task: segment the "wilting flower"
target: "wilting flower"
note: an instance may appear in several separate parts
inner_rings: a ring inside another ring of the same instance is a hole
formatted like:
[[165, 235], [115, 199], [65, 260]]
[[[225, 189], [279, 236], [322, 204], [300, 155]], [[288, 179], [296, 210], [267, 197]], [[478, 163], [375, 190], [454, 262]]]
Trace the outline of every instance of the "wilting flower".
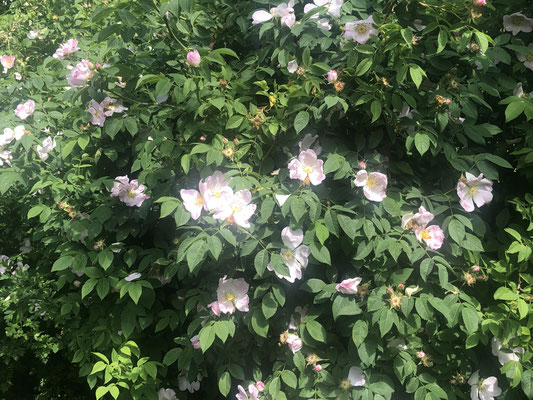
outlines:
[[422, 226], [417, 228], [415, 231], [416, 238], [421, 242], [424, 241], [429, 248], [436, 250], [441, 247], [444, 240], [444, 234], [441, 228], [437, 225], [432, 225], [426, 228]]
[[518, 53], [517, 54], [517, 58], [523, 63], [525, 67], [531, 70], [533, 70], [533, 43], [530, 43], [528, 46], [529, 51], [529, 55], [525, 55]]
[[197, 377], [197, 381], [189, 382], [188, 379], [183, 376], [179, 376], [178, 379], [178, 386], [181, 391], [185, 391], [186, 390], [192, 393], [199, 390], [200, 388], [200, 382], [203, 376], [199, 375]]
[[219, 171], [215, 171], [212, 175], [203, 180], [200, 181], [199, 186], [199, 190], [208, 211], [215, 210], [220, 207], [225, 203], [227, 203], [227, 198], [234, 194], [232, 190], [228, 185], [231, 179], [225, 179], [223, 173]]
[[298, 143], [300, 152], [310, 149], [313, 145], [312, 149], [316, 154], [317, 156], [321, 154], [322, 150], [321, 146], [320, 145], [317, 140], [318, 139], [318, 135], [313, 136], [309, 134], [306, 134], [302, 140]]
[[336, 285], [336, 290], [339, 292], [346, 294], [356, 294], [358, 290], [358, 286], [361, 282], [363, 278], [355, 277], [357, 278], [346, 279], [344, 280], [340, 283]]
[[[296, 306], [294, 311], [300, 315], [300, 322], [302, 322], [308, 310], [307, 307]], [[291, 315], [289, 326], [288, 328], [291, 330], [297, 330], [298, 326], [297, 328], [296, 323], [294, 319], [294, 315]]]
[[[302, 269], [307, 267], [310, 251], [309, 247], [305, 245], [301, 245], [304, 235], [302, 229], [297, 229], [293, 231], [290, 227], [286, 227], [282, 230], [281, 237], [282, 235], [282, 240], [286, 248], [281, 251], [281, 255], [285, 263], [289, 270], [289, 276], [282, 275], [277, 272], [274, 273], [281, 279], [285, 279], [291, 283], [302, 278]], [[272, 265], [268, 263], [267, 268], [270, 272], [274, 270]]]
[[381, 202], [386, 196], [386, 188], [388, 183], [387, 176], [382, 173], [378, 172], [371, 172], [370, 174], [365, 170], [361, 170], [356, 174], [356, 178], [354, 181], [355, 186], [359, 187], [363, 187], [363, 191], [366, 198], [372, 201]]
[[0, 56], [0, 62], [1, 64], [4, 68], [3, 72], [6, 73], [7, 73], [7, 71], [13, 67], [16, 56], [12, 55], [4, 55]]
[[186, 62], [193, 67], [197, 67], [200, 65], [201, 61], [201, 57], [198, 51], [197, 50], [193, 50], [193, 51], [188, 52], [186, 56]]
[[409, 298], [415, 293], [419, 290], [419, 286], [418, 285], [415, 287], [411, 287], [411, 286], [405, 289], [405, 292], [406, 294]]
[[158, 392], [158, 400], [178, 400], [176, 396], [176, 395], [175, 391], [171, 389], [167, 389], [161, 388]]
[[3, 133], [0, 137], [0, 147], [4, 146], [7, 144], [11, 143], [12, 140], [20, 140], [24, 134], [25, 132], [25, 128], [23, 125], [19, 125], [13, 129], [9, 128], [5, 128]]
[[459, 179], [457, 186], [457, 194], [460, 199], [460, 204], [466, 212], [470, 212], [474, 211], [474, 203], [478, 208], [491, 201], [493, 197], [492, 192], [492, 182], [484, 177], [482, 173], [477, 177], [467, 172], [466, 173], [464, 178]]
[[520, 97], [533, 97], [533, 92], [532, 92], [528, 94], [524, 92], [522, 83], [520, 81], [515, 88], [513, 92], [513, 96]]
[[[525, 350], [523, 347], [516, 347], [512, 349], [507, 348], [502, 345], [501, 341], [498, 337], [493, 337], [491, 344], [492, 354], [498, 357], [499, 364], [503, 365], [509, 361], [519, 361], [518, 354], [524, 354]], [[504, 350], [502, 352], [502, 346]]]
[[288, 62], [287, 69], [289, 73], [295, 73], [298, 69], [299, 66], [298, 65], [296, 60], [291, 60], [293, 61]]
[[29, 100], [24, 103], [18, 104], [14, 112], [17, 117], [23, 120], [27, 118], [32, 115], [35, 109], [35, 104], [34, 100]]
[[105, 112], [103, 106], [99, 103], [93, 99], [91, 100], [91, 104], [88, 108], [89, 113], [90, 112], [92, 116], [91, 123], [98, 126], [103, 127], [105, 122], [106, 118]]
[[362, 371], [361, 368], [354, 366], [350, 368], [348, 376], [348, 381], [350, 382], [351, 386], [362, 386], [365, 384], [366, 380], [365, 376]]
[[471, 400], [493, 400], [495, 396], [499, 396], [502, 392], [498, 385], [497, 378], [493, 376], [485, 379], [479, 379], [479, 371], [475, 371], [467, 382], [471, 385]]
[[208, 210], [207, 209], [206, 205], [200, 193], [193, 189], [181, 189], [180, 193], [185, 209], [190, 212], [192, 220], [196, 220], [200, 217], [202, 209]]
[[361, 44], [365, 44], [370, 38], [370, 35], [378, 35], [378, 30], [373, 27], [374, 22], [372, 15], [370, 17], [364, 20], [354, 21], [346, 23], [345, 28], [344, 39], [348, 40], [352, 40], [357, 42]]
[[64, 59], [64, 57], [77, 51], [81, 49], [78, 46], [78, 41], [74, 39], [69, 39], [68, 41], [62, 44], [60, 44], [60, 46], [55, 52], [53, 55], [54, 58], [60, 59]]
[[323, 172], [323, 161], [317, 158], [317, 155], [314, 150], [309, 149], [300, 153], [297, 159], [293, 159], [289, 164], [288, 167], [290, 171], [290, 179], [298, 179], [302, 181], [306, 184], [319, 185], [326, 177]]
[[221, 313], [230, 314], [234, 313], [236, 309], [240, 311], [247, 312], [248, 310], [249, 298], [247, 294], [249, 287], [248, 283], [243, 278], [235, 279], [227, 279], [225, 275], [223, 278], [220, 278], [217, 293], [218, 306]]
[[403, 229], [409, 229], [413, 228], [415, 229], [420, 226], [424, 226], [428, 224], [434, 217], [434, 215], [426, 210], [423, 206], [421, 206], [418, 213], [414, 214], [413, 213], [409, 213], [403, 216], [401, 225]]
[[294, 354], [301, 350], [303, 343], [301, 339], [298, 335], [294, 334], [288, 334], [286, 341], [289, 347], [293, 354]]
[[48, 158], [48, 153], [56, 147], [56, 145], [55, 138], [49, 137], [47, 137], [42, 143], [42, 145], [38, 145], [37, 147], [37, 151], [39, 156], [42, 161], [46, 161]]
[[125, 277], [124, 280], [130, 282], [135, 280], [141, 277], [141, 274], [138, 272], [134, 272]]
[[111, 190], [111, 196], [115, 197], [119, 197], [119, 200], [129, 206], [135, 206], [140, 207], [144, 201], [149, 197], [142, 192], [147, 188], [143, 185], [139, 185], [137, 180], [135, 179], [130, 182], [128, 176], [119, 176], [115, 178], [115, 181]]
[[84, 86], [87, 82], [89, 80], [94, 76], [93, 68], [93, 64], [86, 59], [84, 59], [79, 63], [75, 67], [71, 69], [70, 73], [67, 77], [67, 81], [71, 87], [75, 87]]
[[241, 385], [238, 385], [238, 389], [239, 393], [236, 394], [236, 396], [237, 400], [257, 400], [259, 395], [259, 390], [252, 384], [251, 383], [248, 387], [248, 394]]
[[190, 339], [192, 346], [193, 344], [194, 349], [201, 349], [200, 340], [199, 342], [199, 337], [197, 334]]
[[336, 81], [338, 78], [338, 72], [335, 70], [330, 70], [327, 75], [327, 79], [329, 83]]
[[405, 351], [408, 349], [403, 339], [397, 338], [388, 342], [387, 347], [390, 348], [394, 348], [399, 350], [400, 351]]
[[123, 106], [121, 102], [109, 97], [107, 97], [100, 103], [103, 108], [105, 112], [105, 116], [109, 117], [113, 115], [115, 113], [121, 113], [127, 110], [128, 110], [128, 108]]
[[241, 190], [234, 193], [230, 188], [231, 192], [224, 196], [221, 203], [217, 208], [213, 218], [219, 220], [225, 220], [229, 223], [234, 223], [238, 226], [245, 228], [249, 228], [250, 226], [249, 220], [256, 210], [256, 205], [251, 203], [252, 197], [251, 192], [247, 189]]
[[1, 146], [0, 148], [0, 166], [3, 166], [4, 163], [10, 166], [13, 157], [11, 151], [7, 150], [4, 150]]
[[503, 24], [506, 31], [511, 32], [514, 36], [520, 32], [524, 32], [528, 33], [533, 31], [533, 19], [529, 18], [522, 14], [518, 12], [508, 15], [503, 16]]

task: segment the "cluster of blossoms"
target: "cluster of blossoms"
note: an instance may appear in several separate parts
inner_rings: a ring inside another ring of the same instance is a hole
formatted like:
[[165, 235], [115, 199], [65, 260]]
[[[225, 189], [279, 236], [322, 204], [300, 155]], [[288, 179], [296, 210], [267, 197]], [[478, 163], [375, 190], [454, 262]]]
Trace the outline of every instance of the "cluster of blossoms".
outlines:
[[29, 100], [24, 103], [18, 104], [15, 110], [14, 111], [15, 115], [22, 120], [24, 120], [28, 118], [28, 117], [32, 115], [35, 109], [35, 101], [33, 100]]
[[245, 228], [250, 228], [249, 220], [256, 210], [256, 205], [251, 203], [252, 197], [251, 192], [246, 189], [234, 192], [232, 188], [228, 186], [231, 179], [225, 179], [223, 172], [217, 171], [204, 180], [200, 180], [198, 187], [199, 191], [192, 189], [182, 189], [180, 192], [185, 209], [191, 214], [191, 218], [196, 220], [200, 217], [202, 209], [209, 212], [214, 211], [213, 219], [224, 220], [228, 223], [234, 223], [238, 226]]
[[3, 73], [7, 73], [9, 69], [11, 69], [14, 65], [14, 63], [16, 56], [12, 55], [4, 55], [0, 56], [0, 62], [3, 67], [4, 67], [3, 72]]
[[[275, 272], [280, 279], [285, 279], [292, 283], [302, 278], [302, 268], [306, 268], [308, 263], [308, 258], [310, 254], [310, 250], [308, 246], [302, 244], [304, 235], [302, 229], [297, 229], [293, 231], [290, 227], [285, 227], [282, 231], [281, 236], [285, 248], [281, 250], [281, 255], [285, 263], [289, 270], [289, 274], [288, 276]], [[270, 271], [274, 270], [273, 266], [269, 263], [266, 268]]]
[[63, 59], [68, 55], [74, 53], [80, 49], [78, 46], [78, 41], [74, 39], [69, 39], [68, 41], [62, 44], [60, 44], [60, 46], [55, 52], [52, 57], [59, 59]]
[[103, 101], [99, 103], [93, 99], [91, 100], [91, 104], [88, 109], [92, 116], [91, 123], [98, 126], [103, 127], [105, 122], [106, 118], [111, 116], [115, 113], [121, 113], [129, 109], [123, 105], [115, 99], [109, 98], [111, 97], [106, 97]]
[[436, 250], [440, 248], [444, 240], [444, 234], [441, 228], [437, 225], [432, 225], [427, 227], [428, 222], [433, 221], [434, 215], [426, 210], [423, 206], [421, 206], [418, 213], [408, 213], [402, 217], [402, 228], [407, 230], [412, 229], [414, 230], [417, 240], [421, 242], [424, 241], [429, 248]]
[[84, 58], [81, 62], [71, 69], [70, 73], [67, 77], [68, 84], [72, 87], [78, 87], [83, 86], [95, 75], [93, 70], [94, 66], [91, 62]]
[[111, 196], [120, 198], [119, 200], [129, 206], [135, 206], [140, 207], [142, 204], [149, 196], [143, 193], [146, 188], [143, 184], [139, 185], [138, 181], [137, 179], [129, 180], [128, 176], [117, 176], [111, 190]]

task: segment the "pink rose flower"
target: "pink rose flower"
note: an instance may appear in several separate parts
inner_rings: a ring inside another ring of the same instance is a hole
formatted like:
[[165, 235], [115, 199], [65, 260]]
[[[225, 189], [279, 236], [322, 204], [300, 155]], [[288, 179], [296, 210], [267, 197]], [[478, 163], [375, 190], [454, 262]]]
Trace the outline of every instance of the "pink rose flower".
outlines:
[[236, 309], [240, 311], [247, 312], [248, 310], [249, 298], [247, 294], [249, 287], [248, 283], [243, 278], [235, 279], [227, 279], [225, 276], [219, 280], [219, 285], [217, 291], [217, 295], [218, 305], [221, 312], [226, 314], [230, 314], [234, 313]]
[[344, 294], [356, 294], [358, 289], [358, 285], [362, 282], [362, 278], [356, 277], [357, 278], [346, 279], [344, 280], [340, 283], [336, 285], [336, 290]]
[[386, 188], [388, 183], [387, 176], [382, 173], [378, 172], [371, 172], [369, 175], [366, 170], [361, 170], [356, 174], [356, 178], [354, 181], [355, 186], [359, 187], [363, 187], [363, 191], [366, 198], [372, 201], [381, 202], [386, 196]]
[[370, 17], [364, 20], [354, 21], [346, 23], [345, 28], [345, 32], [343, 36], [345, 40], [352, 40], [357, 42], [361, 44], [365, 44], [370, 38], [370, 35], [378, 35], [378, 30], [372, 26], [374, 23], [372, 15]]
[[524, 66], [529, 69], [533, 71], [533, 43], [530, 43], [528, 46], [529, 51], [529, 55], [522, 55], [524, 54], [517, 53], [517, 57], [519, 61], [523, 62]]
[[265, 384], [261, 381], [257, 381], [256, 383], [256, 387], [260, 392], [264, 390], [265, 388]]
[[319, 185], [326, 177], [323, 172], [323, 161], [317, 158], [317, 155], [314, 150], [308, 149], [300, 153], [297, 159], [293, 159], [288, 166], [290, 173], [289, 175], [291, 179], [298, 179], [306, 184]]
[[106, 97], [100, 104], [105, 110], [105, 115], [108, 117], [112, 116], [115, 113], [121, 113], [127, 110], [128, 110], [128, 108], [123, 106], [121, 102], [116, 100], [109, 97]]
[[66, 43], [60, 44], [60, 46], [55, 52], [53, 55], [54, 58], [60, 59], [64, 59], [64, 57], [77, 51], [81, 49], [78, 46], [78, 41], [74, 39], [69, 39]]
[[403, 216], [401, 225], [403, 229], [407, 229], [414, 228], [421, 226], [426, 226], [434, 217], [434, 215], [426, 210], [423, 206], [421, 206], [418, 213], [414, 214], [413, 213], [409, 213]]
[[175, 391], [171, 389], [167, 389], [161, 388], [158, 392], [158, 400], [178, 400], [176, 396], [176, 395]]
[[201, 61], [201, 57], [198, 51], [197, 50], [193, 50], [193, 51], [188, 52], [186, 56], [186, 62], [193, 67], [197, 67], [200, 65]]
[[209, 304], [208, 307], [215, 316], [220, 316], [220, 312], [221, 313], [218, 301], [216, 301]]
[[[307, 267], [310, 251], [309, 247], [305, 245], [301, 245], [304, 235], [301, 229], [293, 230], [289, 227], [285, 227], [282, 231], [281, 236], [282, 236], [282, 240], [286, 248], [281, 251], [281, 255], [289, 270], [289, 276], [282, 275], [277, 272], [274, 273], [281, 279], [285, 279], [291, 283], [302, 278], [302, 269]], [[270, 271], [275, 271], [272, 265], [268, 264], [266, 268]]]
[[32, 115], [35, 109], [35, 103], [33, 100], [29, 100], [22, 104], [18, 104], [14, 112], [17, 117], [23, 120], [27, 119], [28, 117]]
[[3, 72], [5, 73], [14, 66], [14, 63], [16, 56], [12, 55], [2, 55], [0, 58], [0, 62], [1, 64], [4, 68]]
[[248, 387], [248, 395], [242, 386], [238, 384], [238, 389], [239, 393], [236, 394], [236, 396], [237, 400], [257, 400], [259, 395], [259, 390], [252, 384], [251, 383]]
[[234, 193], [230, 188], [230, 193], [222, 198], [223, 202], [219, 206], [213, 216], [214, 219], [221, 220], [225, 220], [229, 223], [234, 223], [238, 226], [245, 228], [249, 228], [250, 226], [249, 220], [256, 210], [256, 205], [251, 203], [252, 197], [251, 193], [247, 188]]
[[330, 70], [328, 73], [327, 78], [328, 82], [335, 82], [338, 78], [338, 72], [335, 70]]
[[205, 203], [206, 210], [210, 211], [215, 210], [221, 207], [226, 203], [227, 205], [227, 198], [233, 196], [233, 190], [228, 185], [231, 179], [225, 179], [223, 173], [219, 171], [215, 171], [212, 175], [199, 182], [199, 191]]
[[487, 4], [486, 0], [473, 0], [473, 4], [476, 6], [485, 6]]
[[416, 237], [420, 242], [424, 241], [429, 248], [436, 250], [441, 247], [445, 237], [443, 231], [438, 225], [432, 225], [426, 228], [424, 227], [420, 227], [415, 230]]
[[301, 350], [303, 343], [301, 339], [298, 335], [294, 334], [288, 334], [288, 336], [286, 342], [288, 345], [293, 354], [294, 354]]
[[105, 122], [106, 118], [105, 112], [101, 104], [92, 99], [91, 104], [88, 109], [92, 116], [91, 123], [94, 125], [98, 126], [103, 127]]
[[111, 196], [120, 198], [119, 200], [129, 206], [135, 206], [140, 207], [144, 201], [149, 197], [142, 192], [147, 188], [143, 185], [139, 185], [137, 180], [135, 179], [130, 182], [128, 176], [120, 176], [115, 178], [115, 181], [112, 189], [111, 190]]
[[202, 209], [208, 210], [200, 192], [193, 189], [181, 189], [180, 193], [185, 209], [190, 212], [192, 220], [196, 220], [200, 217]]
[[201, 349], [201, 346], [199, 341], [199, 337], [198, 335], [194, 335], [190, 340], [195, 350], [196, 349]]
[[14, 140], [20, 140], [23, 136], [25, 132], [25, 128], [23, 125], [19, 125], [13, 129], [9, 128], [5, 128], [3, 133], [0, 137], [0, 148], [10, 143]]
[[474, 202], [477, 207], [480, 207], [490, 202], [493, 198], [492, 191], [492, 182], [484, 177], [482, 173], [477, 177], [467, 172], [465, 174], [466, 177], [459, 180], [457, 186], [457, 194], [460, 199], [460, 204], [466, 212], [470, 212], [474, 211]]
[[94, 67], [93, 64], [86, 59], [84, 59], [79, 63], [75, 67], [71, 69], [69, 76], [67, 76], [67, 81], [71, 87], [75, 87], [84, 86], [94, 75], [92, 68]]

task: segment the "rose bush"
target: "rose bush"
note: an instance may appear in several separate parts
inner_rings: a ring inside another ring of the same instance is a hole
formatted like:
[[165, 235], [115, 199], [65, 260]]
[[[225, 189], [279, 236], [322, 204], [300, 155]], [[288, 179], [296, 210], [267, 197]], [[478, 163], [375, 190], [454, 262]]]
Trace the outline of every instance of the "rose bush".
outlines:
[[53, 1], [15, 0], [1, 18], [3, 45], [1, 87], [3, 133], [0, 137], [0, 225], [2, 233], [0, 288], [3, 337], [0, 348], [7, 376], [0, 388], [10, 398], [18, 392], [17, 372], [35, 363], [41, 382], [30, 397], [51, 398], [55, 394], [86, 398], [54, 383], [51, 365], [78, 372], [96, 398], [133, 399], [188, 399], [219, 398], [256, 399], [517, 399], [533, 397], [531, 286], [533, 211], [533, 97], [533, 12], [527, 0], [426, 0], [325, 0], [280, 2], [264, 0], [139, 0]]

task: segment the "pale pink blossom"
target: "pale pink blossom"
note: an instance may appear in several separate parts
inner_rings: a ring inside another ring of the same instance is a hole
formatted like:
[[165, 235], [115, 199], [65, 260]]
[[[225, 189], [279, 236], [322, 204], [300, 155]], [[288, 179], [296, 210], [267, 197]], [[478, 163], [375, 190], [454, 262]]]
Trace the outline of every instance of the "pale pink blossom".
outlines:
[[237, 400], [257, 400], [259, 395], [259, 390], [252, 384], [251, 383], [248, 387], [248, 394], [241, 385], [238, 385], [238, 389], [239, 393], [236, 394], [236, 396]]
[[467, 172], [466, 172], [464, 178], [459, 179], [457, 186], [457, 194], [460, 199], [460, 204], [466, 212], [470, 212], [474, 211], [474, 203], [478, 208], [490, 202], [493, 198], [492, 191], [492, 182], [484, 177], [482, 173], [477, 177]]
[[426, 228], [422, 226], [417, 228], [415, 231], [416, 238], [421, 242], [424, 241], [429, 248], [436, 250], [441, 247], [445, 237], [443, 232], [441, 228], [437, 225], [432, 225]]
[[364, 161], [360, 161], [358, 164], [358, 166], [362, 169], [366, 169], [366, 167], [367, 167], [365, 162]]
[[467, 382], [471, 385], [471, 400], [494, 400], [495, 397], [499, 396], [502, 392], [498, 385], [498, 381], [496, 377], [492, 376], [488, 378], [482, 379], [479, 378], [479, 371], [475, 371]]
[[201, 349], [200, 340], [199, 342], [199, 337], [200, 336], [196, 335], [191, 338], [190, 339], [192, 346], [193, 344], [194, 349]]
[[293, 159], [288, 166], [290, 173], [289, 175], [291, 179], [298, 179], [306, 184], [319, 185], [326, 177], [323, 172], [323, 161], [317, 158], [317, 155], [314, 150], [308, 149], [300, 153], [297, 159]]
[[43, 39], [44, 37], [39, 29], [35, 30], [30, 30], [27, 35], [27, 38], [31, 40], [38, 39]]
[[219, 285], [217, 291], [217, 299], [220, 312], [227, 314], [231, 314], [238, 310], [244, 312], [248, 311], [249, 298], [247, 294], [249, 287], [248, 283], [243, 278], [235, 279], [227, 279], [225, 276], [219, 280]]
[[193, 51], [188, 52], [186, 56], [186, 62], [193, 67], [197, 67], [200, 65], [201, 61], [201, 57], [198, 51], [197, 50], [193, 50]]
[[316, 154], [317, 156], [321, 154], [322, 150], [321, 146], [320, 145], [317, 140], [319, 138], [318, 135], [313, 136], [310, 134], [306, 134], [302, 140], [298, 142], [300, 152], [305, 151], [311, 148]]
[[283, 275], [276, 272], [271, 264], [266, 265], [269, 271], [274, 271], [277, 276], [281, 279], [285, 279], [292, 283], [302, 278], [302, 269], [307, 267], [310, 251], [309, 247], [305, 245], [301, 245], [304, 235], [302, 229], [297, 229], [293, 231], [290, 227], [285, 227], [282, 231], [281, 235], [285, 248], [281, 250], [281, 255], [285, 263], [289, 270], [289, 276]]
[[[341, 8], [344, 0], [313, 0], [314, 4], [309, 3], [304, 6], [304, 13], [308, 12], [315, 8], [325, 6], [328, 14], [334, 17], [339, 18], [341, 13]], [[317, 13], [309, 17], [314, 19], [318, 18], [319, 14]]]
[[530, 94], [524, 92], [523, 86], [522, 82], [519, 82], [513, 91], [513, 96], [520, 97], [533, 97], [533, 92], [528, 93]]
[[14, 112], [17, 117], [23, 120], [27, 119], [28, 117], [32, 115], [35, 109], [35, 104], [34, 100], [29, 100], [24, 103], [18, 104]]
[[317, 21], [317, 27], [320, 29], [328, 31], [331, 30], [332, 26], [327, 18], [322, 18]]
[[373, 26], [374, 24], [373, 17], [371, 16], [364, 20], [354, 21], [346, 23], [345, 28], [344, 39], [348, 40], [352, 40], [357, 42], [361, 44], [365, 44], [370, 38], [370, 35], [378, 35], [378, 30]]
[[202, 209], [208, 210], [200, 192], [193, 189], [181, 189], [180, 193], [185, 209], [190, 212], [192, 220], [196, 220], [200, 217]]
[[102, 106], [102, 104], [97, 102], [93, 99], [91, 100], [91, 104], [88, 108], [89, 113], [90, 112], [92, 116], [91, 123], [94, 125], [98, 126], [103, 127], [106, 119], [106, 117], [104, 109]]
[[105, 116], [109, 117], [113, 115], [115, 113], [121, 113], [127, 110], [128, 110], [128, 108], [124, 106], [123, 106], [121, 102], [109, 97], [107, 97], [100, 103], [103, 108], [105, 111]]
[[503, 16], [503, 24], [506, 31], [510, 32], [514, 35], [516, 35], [520, 32], [524, 32], [527, 33], [532, 32], [533, 28], [533, 19], [527, 17], [521, 13], [517, 12], [512, 14]]
[[252, 15], [252, 24], [256, 25], [271, 20], [274, 16], [273, 14], [267, 11], [263, 10], [256, 10]]
[[328, 73], [327, 78], [328, 82], [335, 82], [338, 78], [338, 72], [335, 70], [330, 70]]
[[18, 72], [15, 72], [14, 75], [15, 79], [20, 81], [22, 79], [22, 75]]
[[363, 278], [355, 277], [357, 278], [352, 278], [343, 280], [342, 282], [336, 285], [336, 290], [341, 293], [346, 294], [356, 294], [358, 290], [358, 286], [361, 282]]
[[269, 12], [263, 10], [259, 10], [255, 11], [252, 15], [252, 24], [258, 24], [269, 21], [273, 18], [281, 18], [281, 25], [291, 28], [296, 22], [293, 8], [294, 4], [294, 0], [291, 0], [287, 3], [282, 3], [275, 7], [271, 8]]
[[474, 272], [478, 272], [482, 269], [477, 265], [473, 265], [472, 268], [472, 269]]
[[289, 73], [295, 73], [298, 69], [299, 66], [298, 65], [296, 60], [291, 60], [293, 61], [288, 62], [287, 69]]
[[381, 202], [386, 196], [386, 190], [388, 182], [387, 176], [382, 173], [378, 172], [371, 172], [369, 175], [366, 170], [361, 170], [356, 174], [356, 178], [354, 181], [355, 186], [359, 187], [363, 187], [363, 191], [366, 198], [372, 201]]
[[0, 57], [0, 62], [1, 64], [4, 68], [3, 72], [5, 73], [14, 66], [14, 63], [16, 56], [12, 55], [3, 55], [1, 56]]
[[529, 54], [525, 55], [518, 53], [517, 52], [517, 57], [519, 61], [523, 62], [524, 66], [529, 69], [533, 71], [533, 43], [528, 44]]
[[411, 213], [406, 214], [402, 218], [402, 223], [401, 225], [403, 229], [407, 229], [414, 228], [421, 226], [426, 226], [434, 217], [434, 215], [426, 210], [423, 206], [419, 207], [419, 212], [415, 214]]
[[286, 342], [288, 345], [293, 354], [294, 354], [301, 350], [303, 343], [301, 339], [298, 335], [294, 334], [288, 334], [288, 336]]
[[48, 154], [56, 147], [56, 143], [55, 138], [49, 137], [47, 137], [42, 143], [42, 145], [38, 145], [37, 147], [37, 151], [39, 156], [42, 161], [46, 161], [48, 158]]
[[149, 196], [143, 193], [146, 188], [143, 184], [139, 185], [136, 179], [129, 181], [128, 176], [117, 176], [115, 180], [114, 184], [111, 190], [111, 196], [120, 198], [119, 200], [129, 206], [135, 206], [140, 207], [142, 204]]
[[23, 136], [25, 132], [25, 128], [23, 125], [19, 125], [13, 129], [9, 128], [5, 128], [3, 133], [0, 137], [0, 147], [4, 146], [8, 144], [13, 140], [20, 140]]
[[64, 59], [64, 57], [77, 51], [81, 49], [78, 46], [78, 41], [74, 39], [69, 39], [68, 41], [62, 44], [60, 44], [60, 46], [55, 52], [53, 55], [54, 58], [60, 59]]
[[199, 375], [197, 377], [197, 381], [189, 382], [187, 378], [183, 376], [179, 376], [178, 379], [178, 388], [182, 391], [189, 391], [190, 393], [194, 393], [194, 392], [199, 390], [200, 388], [200, 382], [203, 376]]
[[199, 186], [199, 190], [207, 208], [210, 211], [215, 210], [227, 203], [227, 199], [233, 195], [233, 190], [228, 185], [231, 179], [225, 179], [223, 173], [219, 171], [215, 171], [212, 175], [203, 180], [200, 181]]
[[492, 354], [498, 357], [499, 364], [503, 365], [510, 361], [520, 361], [518, 354], [524, 354], [525, 350], [523, 347], [516, 347], [512, 349], [502, 345], [501, 341], [498, 337], [493, 337], [491, 344]]
[[417, 351], [417, 356], [418, 358], [422, 358], [426, 357], [426, 355], [423, 351], [419, 351], [418, 353]]
[[354, 367], [351, 367], [349, 371], [348, 378], [349, 381], [352, 386], [362, 386], [365, 384], [366, 380], [365, 376], [362, 371], [361, 368], [353, 366]]
[[[296, 306], [294, 312], [299, 314], [300, 316], [300, 323], [303, 321], [308, 310], [308, 308], [306, 307]], [[288, 329], [291, 330], [297, 330], [297, 326], [294, 317], [294, 315], [291, 315], [290, 321]]]
[[245, 228], [249, 228], [250, 226], [249, 220], [256, 210], [256, 204], [251, 203], [252, 197], [251, 192], [247, 189], [241, 190], [234, 193], [230, 188], [231, 192], [226, 196], [224, 196], [223, 201], [217, 208], [213, 218], [219, 220], [225, 220], [229, 223], [234, 223], [238, 226]]
[[5, 164], [11, 166], [11, 162], [13, 158], [12, 155], [11, 151], [7, 150], [4, 150], [1, 146], [0, 148], [0, 166], [2, 166]]
[[176, 396], [176, 395], [175, 391], [171, 389], [167, 389], [161, 388], [158, 392], [158, 400], [178, 400]]
[[256, 387], [260, 393], [261, 392], [265, 389], [265, 384], [261, 381], [257, 381], [256, 383]]
[[94, 67], [93, 64], [86, 59], [84, 59], [79, 63], [75, 67], [71, 69], [70, 73], [67, 77], [67, 81], [71, 87], [75, 87], [84, 86], [94, 75], [92, 68]]

